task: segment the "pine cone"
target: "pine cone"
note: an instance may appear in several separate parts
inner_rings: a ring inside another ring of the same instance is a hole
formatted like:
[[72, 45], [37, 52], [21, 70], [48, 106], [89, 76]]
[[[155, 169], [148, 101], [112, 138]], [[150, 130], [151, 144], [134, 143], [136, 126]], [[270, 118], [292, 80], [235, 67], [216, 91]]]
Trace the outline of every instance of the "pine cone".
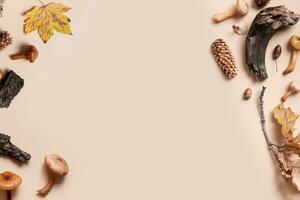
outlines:
[[255, 0], [256, 3], [259, 8], [261, 8], [267, 5], [270, 1], [271, 0]]
[[0, 34], [0, 51], [3, 51], [7, 46], [11, 45], [13, 40], [9, 33], [6, 31], [1, 31]]
[[229, 47], [223, 39], [218, 39], [214, 41], [211, 47], [212, 48], [212, 52], [214, 56], [217, 63], [228, 79], [230, 79], [234, 78], [237, 74], [237, 69], [235, 64], [235, 60], [233, 56]]

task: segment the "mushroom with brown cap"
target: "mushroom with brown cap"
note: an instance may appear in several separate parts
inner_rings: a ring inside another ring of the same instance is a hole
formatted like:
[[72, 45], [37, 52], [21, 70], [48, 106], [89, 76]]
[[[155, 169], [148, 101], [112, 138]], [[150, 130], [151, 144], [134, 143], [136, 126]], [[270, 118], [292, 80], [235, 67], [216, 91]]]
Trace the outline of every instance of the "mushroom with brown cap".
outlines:
[[249, 7], [246, 1], [244, 0], [237, 0], [235, 7], [228, 11], [221, 13], [213, 15], [213, 20], [217, 23], [221, 22], [229, 18], [237, 16], [242, 16], [246, 15], [249, 11]]
[[41, 189], [37, 191], [38, 194], [43, 196], [47, 195], [53, 186], [57, 178], [60, 178], [65, 176], [68, 174], [69, 168], [67, 162], [61, 157], [57, 155], [53, 154], [49, 155], [48, 154], [45, 158], [45, 164], [47, 168], [48, 172], [48, 180], [46, 185]]
[[12, 172], [7, 171], [5, 172], [0, 174], [0, 190], [2, 190], [7, 192], [7, 200], [11, 200], [12, 198], [12, 191], [18, 188], [22, 181], [21, 177], [17, 175]]
[[25, 59], [29, 60], [30, 63], [36, 62], [34, 61], [37, 59], [38, 55], [38, 51], [36, 47], [32, 45], [30, 45], [29, 47], [28, 45], [28, 50], [26, 52], [22, 53], [20, 53], [13, 55], [10, 56], [12, 60], [21, 59]]
[[283, 73], [285, 75], [294, 71], [296, 65], [298, 54], [298, 53], [300, 50], [300, 36], [293, 35], [290, 39], [290, 45], [292, 46], [293, 50], [291, 60], [289, 65], [285, 70]]

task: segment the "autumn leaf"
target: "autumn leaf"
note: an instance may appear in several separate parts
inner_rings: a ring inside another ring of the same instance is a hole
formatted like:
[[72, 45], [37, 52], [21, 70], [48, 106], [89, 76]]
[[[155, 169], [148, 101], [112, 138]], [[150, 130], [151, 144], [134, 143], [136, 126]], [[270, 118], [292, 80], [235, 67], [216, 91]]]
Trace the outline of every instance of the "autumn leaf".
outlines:
[[293, 132], [295, 124], [296, 121], [299, 116], [292, 111], [291, 108], [286, 108], [282, 105], [284, 104], [281, 104], [274, 108], [273, 113], [274, 118], [276, 119], [281, 128], [282, 135], [284, 139], [289, 140], [293, 138]]
[[33, 7], [30, 11], [26, 12], [25, 17], [26, 17], [24, 25], [24, 31], [25, 33], [29, 33], [34, 31], [38, 31], [40, 38], [44, 41], [42, 42], [47, 43], [54, 33], [54, 30], [58, 32], [70, 35], [72, 35], [72, 33], [70, 23], [71, 20], [66, 16], [62, 13], [68, 12], [71, 8], [62, 4], [58, 3], [49, 3], [49, 4], [41, 6], [37, 6]]

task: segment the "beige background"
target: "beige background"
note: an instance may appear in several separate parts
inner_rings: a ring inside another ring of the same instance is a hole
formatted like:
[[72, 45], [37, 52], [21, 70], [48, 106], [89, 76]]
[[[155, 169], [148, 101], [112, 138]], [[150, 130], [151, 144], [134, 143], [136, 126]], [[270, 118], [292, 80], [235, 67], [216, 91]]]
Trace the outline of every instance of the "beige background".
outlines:
[[[9, 108], [0, 111], [1, 132], [11, 135], [13, 142], [32, 154], [30, 164], [20, 167], [6, 158], [0, 158], [0, 171], [11, 170], [23, 176], [23, 183], [13, 199], [39, 199], [35, 194], [35, 190], [42, 186], [46, 180], [42, 168], [43, 156], [50, 153], [59, 153], [70, 163], [70, 174], [59, 187], [53, 188], [47, 199], [66, 200], [98, 199], [109, 200], [154, 200], [253, 199], [266, 200], [297, 199], [295, 192], [280, 176], [267, 150], [260, 128], [256, 102], [262, 83], [254, 82], [248, 74], [243, 55], [245, 38], [233, 34], [231, 27], [235, 19], [216, 25], [210, 21], [213, 13], [225, 10], [234, 4], [234, 0], [125, 0], [89, 0], [83, 1], [59, 0], [73, 8], [68, 14], [72, 21], [74, 36], [55, 35], [45, 46], [35, 33], [27, 35], [22, 34], [23, 12], [40, 3], [35, 0], [18, 1], [6, 0], [4, 16], [0, 21], [2, 27], [10, 32], [14, 38], [14, 44], [0, 54], [1, 67], [13, 69], [25, 79], [25, 86]], [[283, 45], [283, 54], [277, 63], [281, 72], [287, 66], [290, 56], [287, 46], [288, 38], [293, 34], [300, 34], [300, 24], [275, 36], [269, 46], [267, 56], [269, 79], [262, 84], [269, 86], [266, 95], [267, 127], [270, 134], [276, 134], [269, 112], [278, 102], [288, 83], [300, 78], [300, 66], [293, 74], [283, 77], [280, 72], [275, 72], [275, 64], [271, 59], [271, 51], [276, 44]], [[236, 58], [239, 69], [239, 76], [231, 81], [226, 81], [210, 54], [210, 43], [220, 36], [228, 41]], [[35, 44], [39, 49], [40, 56], [35, 64], [30, 64], [24, 61], [10, 61], [7, 56], [17, 51], [23, 43]], [[300, 14], [300, 2], [293, 0], [272, 0], [271, 6], [283, 3]], [[253, 98], [246, 102], [241, 100], [243, 89], [251, 87], [254, 93]], [[294, 97], [288, 103], [300, 114], [299, 97]], [[258, 11], [254, 8], [243, 20], [249, 25]]]

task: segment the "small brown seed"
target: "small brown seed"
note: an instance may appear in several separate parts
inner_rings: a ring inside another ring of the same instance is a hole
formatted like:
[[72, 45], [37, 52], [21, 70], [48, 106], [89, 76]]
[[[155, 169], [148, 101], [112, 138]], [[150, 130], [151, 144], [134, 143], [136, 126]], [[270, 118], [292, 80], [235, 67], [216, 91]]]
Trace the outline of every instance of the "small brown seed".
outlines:
[[279, 58], [282, 52], [282, 49], [280, 45], [277, 45], [274, 50], [273, 53], [273, 59], [276, 60]]
[[247, 88], [244, 92], [243, 97], [246, 101], [247, 100], [251, 98], [252, 94], [252, 90], [249, 88]]

